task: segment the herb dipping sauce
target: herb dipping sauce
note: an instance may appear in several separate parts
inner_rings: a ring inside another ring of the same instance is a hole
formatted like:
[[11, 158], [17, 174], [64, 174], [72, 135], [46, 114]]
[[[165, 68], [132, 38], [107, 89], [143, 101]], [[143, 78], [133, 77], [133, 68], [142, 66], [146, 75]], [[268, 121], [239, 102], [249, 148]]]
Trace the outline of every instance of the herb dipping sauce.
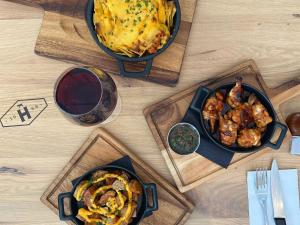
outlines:
[[194, 126], [190, 124], [186, 123], [179, 123], [171, 128], [169, 132], [168, 139], [169, 145], [172, 150], [179, 154], [183, 155], [190, 154], [196, 151], [200, 143], [200, 136], [198, 132]]

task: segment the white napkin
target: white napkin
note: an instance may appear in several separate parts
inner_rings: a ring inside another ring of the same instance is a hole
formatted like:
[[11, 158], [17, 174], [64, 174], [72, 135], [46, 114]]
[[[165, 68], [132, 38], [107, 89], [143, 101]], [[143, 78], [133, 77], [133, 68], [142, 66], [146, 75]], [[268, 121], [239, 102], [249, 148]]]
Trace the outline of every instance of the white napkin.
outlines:
[[[298, 176], [296, 168], [289, 170], [280, 170], [280, 177], [282, 189], [284, 200], [286, 220], [286, 225], [300, 225], [300, 218], [299, 197]], [[259, 203], [256, 193], [255, 181], [255, 177], [256, 171], [250, 171], [247, 175], [248, 192], [249, 212], [249, 225], [264, 225], [264, 221], [263, 212]], [[267, 204], [269, 221], [269, 225], [276, 225], [274, 221], [272, 202], [271, 191], [271, 185], [269, 185], [270, 189], [270, 194], [268, 197]], [[270, 182], [270, 171], [268, 171], [268, 178]]]

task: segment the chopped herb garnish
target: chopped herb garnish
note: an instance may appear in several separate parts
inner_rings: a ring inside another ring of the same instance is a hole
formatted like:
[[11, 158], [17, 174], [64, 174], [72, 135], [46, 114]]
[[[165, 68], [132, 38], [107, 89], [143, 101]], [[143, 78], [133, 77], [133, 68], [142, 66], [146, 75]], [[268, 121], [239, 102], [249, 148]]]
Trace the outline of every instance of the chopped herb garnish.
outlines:
[[143, 6], [139, 3], [139, 2], [135, 5], [140, 8]]
[[129, 3], [131, 1], [129, 0], [125, 0], [126, 3]]
[[180, 154], [187, 154], [192, 153], [196, 149], [199, 144], [199, 136], [197, 132], [192, 128], [188, 125], [177, 125], [170, 131], [169, 138], [168, 140], [171, 148], [175, 151]]

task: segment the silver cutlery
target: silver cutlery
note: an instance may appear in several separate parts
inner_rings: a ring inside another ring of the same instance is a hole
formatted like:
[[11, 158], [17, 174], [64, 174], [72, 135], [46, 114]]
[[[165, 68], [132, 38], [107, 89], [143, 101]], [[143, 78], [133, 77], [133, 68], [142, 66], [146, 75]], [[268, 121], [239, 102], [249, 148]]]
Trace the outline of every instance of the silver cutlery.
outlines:
[[263, 212], [264, 218], [264, 223], [265, 225], [269, 225], [268, 220], [267, 200], [269, 194], [267, 170], [262, 168], [258, 168], [256, 171], [256, 193], [260, 204]]
[[284, 204], [281, 186], [278, 166], [276, 160], [273, 160], [271, 172], [271, 183], [272, 201], [274, 214], [274, 218], [276, 225], [286, 225], [285, 215], [284, 208]]

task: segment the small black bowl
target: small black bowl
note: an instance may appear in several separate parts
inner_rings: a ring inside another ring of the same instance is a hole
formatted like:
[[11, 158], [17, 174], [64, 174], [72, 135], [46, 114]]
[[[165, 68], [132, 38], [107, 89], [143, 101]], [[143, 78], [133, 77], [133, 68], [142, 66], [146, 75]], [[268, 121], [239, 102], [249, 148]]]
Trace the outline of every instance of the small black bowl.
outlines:
[[[273, 149], [279, 149], [284, 139], [287, 132], [287, 126], [277, 121], [277, 117], [274, 109], [271, 102], [266, 95], [257, 89], [252, 86], [248, 84], [243, 83], [242, 86], [245, 92], [254, 93], [258, 99], [265, 107], [269, 113], [273, 120], [272, 123], [268, 124], [266, 130], [263, 135], [261, 141], [261, 145], [249, 148], [243, 148], [237, 145], [237, 144], [230, 146], [223, 145], [220, 141], [217, 134], [211, 133], [208, 123], [204, 120], [203, 115], [203, 110], [206, 102], [208, 98], [215, 94], [216, 91], [221, 90], [226, 90], [227, 94], [235, 85], [235, 83], [229, 83], [218, 87], [212, 90], [204, 87], [200, 87], [190, 107], [200, 113], [200, 120], [201, 126], [206, 136], [215, 144], [219, 147], [228, 151], [240, 153], [246, 153], [255, 152], [265, 147], [269, 147]], [[271, 141], [275, 132], [278, 128], [281, 129], [280, 135], [274, 144]], [[196, 96], [206, 96], [201, 98]], [[199, 93], [202, 92], [202, 94]]]
[[[167, 49], [174, 40], [178, 32], [180, 26], [181, 18], [181, 11], [180, 7], [179, 0], [171, 0], [175, 2], [176, 12], [174, 19], [173, 30], [171, 31], [171, 35], [166, 44], [154, 54], [148, 54], [141, 57], [130, 57], [118, 54], [113, 51], [100, 42], [96, 33], [94, 24], [93, 20], [94, 10], [94, 0], [88, 0], [86, 10], [86, 21], [91, 34], [93, 38], [100, 48], [109, 55], [117, 60], [120, 71], [121, 76], [128, 77], [136, 77], [134, 78], [144, 77], [148, 76], [151, 70], [152, 66], [153, 58], [160, 54]], [[138, 72], [130, 72], [125, 70], [124, 62], [146, 62], [146, 66], [144, 71]]]
[[[97, 167], [89, 171], [82, 176], [76, 179], [75, 184], [74, 184], [71, 192], [63, 193], [59, 194], [58, 199], [59, 216], [61, 221], [71, 221], [78, 225], [84, 225], [84, 222], [75, 217], [78, 213], [80, 206], [77, 201], [73, 196], [77, 186], [79, 185], [81, 181], [85, 180], [89, 180], [93, 173], [99, 170], [104, 170], [109, 171], [116, 170], [120, 170], [124, 171], [129, 174], [135, 179], [139, 181], [142, 187], [143, 191], [141, 198], [139, 202], [137, 211], [137, 215], [129, 225], [138, 225], [143, 218], [150, 214], [154, 211], [158, 210], [158, 202], [157, 189], [155, 183], [146, 184], [134, 173], [125, 168], [121, 166], [111, 165]], [[64, 207], [64, 199], [70, 199], [70, 214], [66, 215]], [[152, 193], [152, 197], [153, 201], [149, 204], [152, 206], [149, 206], [148, 190]]]

